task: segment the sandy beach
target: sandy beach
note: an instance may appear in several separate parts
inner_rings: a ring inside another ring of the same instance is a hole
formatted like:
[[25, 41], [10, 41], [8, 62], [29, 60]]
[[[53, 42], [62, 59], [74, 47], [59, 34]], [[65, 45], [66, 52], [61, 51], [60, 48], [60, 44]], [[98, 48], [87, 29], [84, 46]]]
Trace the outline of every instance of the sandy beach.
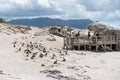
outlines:
[[[13, 34], [15, 33], [10, 32], [9, 35], [4, 32], [9, 29], [5, 29], [7, 28], [1, 24], [0, 27], [2, 30], [0, 33], [0, 80], [120, 80], [120, 52], [99, 52], [83, 51], [67, 50], [63, 50], [63, 39], [64, 38], [49, 34], [48, 35], [48, 31], [44, 29], [39, 29], [35, 27], [31, 27], [32, 30], [25, 34], [19, 33]], [[43, 33], [42, 35], [38, 36], [34, 36], [34, 32], [39, 32]]]

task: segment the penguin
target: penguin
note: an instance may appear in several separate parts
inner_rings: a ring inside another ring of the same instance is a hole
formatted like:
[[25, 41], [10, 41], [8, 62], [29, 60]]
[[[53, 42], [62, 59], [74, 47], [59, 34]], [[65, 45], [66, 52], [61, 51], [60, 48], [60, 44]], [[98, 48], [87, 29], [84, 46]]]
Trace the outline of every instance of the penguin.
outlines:
[[14, 43], [13, 47], [15, 48], [16, 46]]
[[61, 53], [61, 50], [58, 52]]
[[63, 56], [63, 60], [61, 61], [66, 62], [66, 60]]
[[32, 57], [30, 58], [33, 59], [36, 55], [38, 53], [33, 53]]
[[28, 57], [30, 55], [28, 54], [25, 56]]
[[32, 44], [31, 40], [30, 43], [31, 44]]
[[67, 51], [64, 51], [66, 55], [68, 54]]
[[57, 60], [53, 62], [55, 63], [53, 64], [57, 64]]
[[43, 56], [43, 54], [41, 52], [39, 56], [41, 59]]
[[38, 46], [38, 45], [36, 45], [35, 47], [37, 50]]
[[12, 43], [15, 44], [18, 42], [16, 41], [14, 42]]
[[39, 51], [41, 51], [41, 48], [38, 48]]
[[46, 48], [44, 47], [43, 49], [43, 53], [45, 53], [46, 52]]
[[41, 64], [41, 66], [46, 66], [43, 64]]
[[30, 49], [33, 50], [35, 48], [33, 47]]
[[22, 43], [22, 46], [24, 46], [24, 43]]
[[45, 56], [47, 56], [47, 52], [46, 51]]
[[28, 45], [27, 43], [27, 48], [30, 47], [29, 43]]
[[56, 55], [53, 53], [53, 55], [51, 59], [54, 59]]
[[34, 46], [31, 44], [30, 47], [31, 48]]
[[21, 51], [21, 47], [17, 50], [20, 51]]

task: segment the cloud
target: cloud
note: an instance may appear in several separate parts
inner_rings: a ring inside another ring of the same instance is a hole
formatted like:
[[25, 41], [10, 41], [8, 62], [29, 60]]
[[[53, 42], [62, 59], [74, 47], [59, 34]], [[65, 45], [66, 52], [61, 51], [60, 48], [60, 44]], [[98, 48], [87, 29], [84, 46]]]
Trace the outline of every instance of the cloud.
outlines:
[[39, 6], [45, 8], [50, 8], [51, 6], [48, 0], [37, 0]]
[[52, 15], [58, 15], [60, 14], [60, 10], [59, 12], [58, 8], [54, 8], [53, 5], [51, 8], [49, 2], [47, 2], [47, 0], [46, 1], [40, 0], [6, 0], [6, 2], [0, 1], [0, 15], [1, 15], [0, 17], [3, 17], [7, 19], [8, 18], [14, 18], [19, 17], [17, 18], [22, 17], [20, 18], [24, 17], [22, 18], [27, 17], [33, 17], [37, 16], [35, 17], [39, 16]]
[[[29, 9], [27, 8], [32, 8], [32, 4], [30, 0], [14, 0], [14, 4], [19, 6], [20, 7], [24, 9], [26, 8]], [[13, 0], [11, 0], [11, 1], [12, 1]]]
[[0, 3], [0, 17], [2, 17], [6, 19], [15, 18], [28, 18], [44, 16], [45, 17], [52, 17], [64, 19], [74, 19], [89, 18], [95, 21], [102, 21], [114, 23], [116, 22], [116, 23], [120, 21], [120, 4], [119, 6], [120, 0], [99, 0], [101, 1], [93, 0], [1, 0]]

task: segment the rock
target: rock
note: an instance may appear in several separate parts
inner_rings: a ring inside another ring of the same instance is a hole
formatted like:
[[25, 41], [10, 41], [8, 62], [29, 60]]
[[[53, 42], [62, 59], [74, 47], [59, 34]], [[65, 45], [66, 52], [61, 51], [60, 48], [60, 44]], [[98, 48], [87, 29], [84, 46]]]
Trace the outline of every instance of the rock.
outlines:
[[0, 74], [3, 74], [3, 72], [4, 71], [0, 70]]
[[50, 37], [46, 39], [49, 41], [56, 41], [56, 39], [54, 37]]

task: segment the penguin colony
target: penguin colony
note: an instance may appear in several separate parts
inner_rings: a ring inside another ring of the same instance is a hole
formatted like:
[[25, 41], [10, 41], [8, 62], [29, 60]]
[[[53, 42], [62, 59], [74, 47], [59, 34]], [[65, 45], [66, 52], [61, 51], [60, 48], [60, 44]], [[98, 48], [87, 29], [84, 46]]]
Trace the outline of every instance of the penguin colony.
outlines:
[[12, 43], [14, 48], [15, 48], [15, 52], [18, 53], [24, 53], [24, 55], [27, 61], [28, 60], [36, 60], [40, 62], [41, 64], [41, 66], [47, 66], [48, 64], [53, 65], [58, 64], [62, 62], [66, 62], [66, 58], [65, 58], [68, 54], [68, 52], [66, 50], [54, 48], [48, 48], [43, 45], [41, 41], [37, 42], [39, 41], [35, 41], [31, 40], [31, 41], [26, 37], [22, 37], [21, 39], [23, 40], [17, 40]]

